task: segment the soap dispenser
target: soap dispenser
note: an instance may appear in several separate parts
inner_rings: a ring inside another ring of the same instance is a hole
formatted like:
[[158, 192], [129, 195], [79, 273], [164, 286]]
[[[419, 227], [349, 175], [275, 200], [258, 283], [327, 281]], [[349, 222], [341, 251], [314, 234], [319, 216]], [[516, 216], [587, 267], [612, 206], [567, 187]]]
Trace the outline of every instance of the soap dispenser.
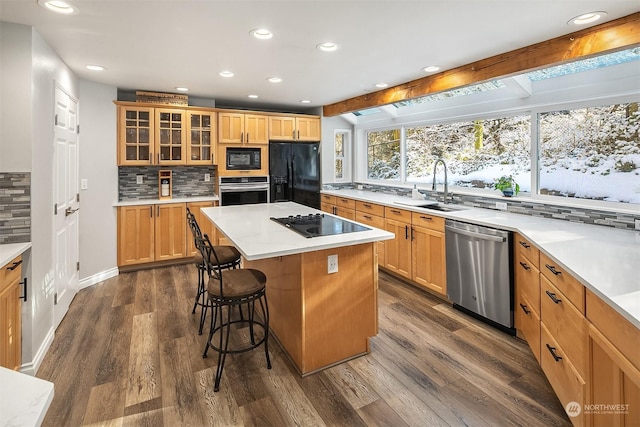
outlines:
[[412, 199], [422, 200], [424, 198], [422, 194], [417, 188], [415, 184], [414, 183], [414, 187], [412, 191]]

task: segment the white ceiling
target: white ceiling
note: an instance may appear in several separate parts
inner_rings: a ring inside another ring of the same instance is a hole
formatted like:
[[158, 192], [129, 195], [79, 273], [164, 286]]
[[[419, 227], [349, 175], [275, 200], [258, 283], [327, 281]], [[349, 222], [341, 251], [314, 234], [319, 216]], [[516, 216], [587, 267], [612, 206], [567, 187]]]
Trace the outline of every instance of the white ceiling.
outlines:
[[[144, 90], [175, 93], [175, 86], [190, 87], [189, 95], [216, 99], [216, 106], [238, 106], [297, 110], [325, 105], [376, 90], [375, 83], [385, 82], [392, 86], [425, 76], [422, 67], [435, 64], [447, 69], [546, 40], [581, 29], [566, 23], [570, 18], [586, 12], [605, 10], [608, 21], [640, 11], [638, 0], [343, 0], [246, 1], [242, 0], [68, 0], [81, 10], [78, 15], [64, 16], [55, 14], [37, 5], [36, 0], [0, 0], [0, 20], [33, 26], [79, 77], [129, 90]], [[250, 29], [266, 27], [274, 33], [273, 39], [263, 41], [249, 36]], [[314, 46], [327, 40], [340, 45], [336, 52], [323, 53]], [[94, 73], [84, 68], [88, 63], [106, 66], [106, 71]], [[284, 82], [275, 85], [266, 81], [269, 76], [280, 76]], [[225, 78], [218, 75], [223, 69], [235, 72], [234, 78]], [[247, 99], [248, 94], [259, 94], [258, 100]], [[302, 99], [310, 99], [312, 104], [300, 105]]]

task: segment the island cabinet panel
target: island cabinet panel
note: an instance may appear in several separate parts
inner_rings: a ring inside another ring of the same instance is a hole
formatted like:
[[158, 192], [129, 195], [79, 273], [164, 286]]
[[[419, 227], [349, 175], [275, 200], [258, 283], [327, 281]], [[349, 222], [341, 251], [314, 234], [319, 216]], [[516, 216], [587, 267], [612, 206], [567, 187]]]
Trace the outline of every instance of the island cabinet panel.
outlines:
[[155, 246], [154, 241], [155, 228], [154, 205], [141, 205], [139, 206], [126, 206], [118, 208], [118, 266], [125, 266], [139, 264], [154, 261]]
[[[287, 351], [300, 373], [305, 375], [368, 352], [369, 348], [368, 338], [377, 334], [377, 268], [374, 244], [369, 243], [247, 262], [245, 266], [259, 269], [267, 274], [267, 292], [270, 314], [270, 327], [274, 335]], [[337, 255], [339, 271], [330, 275], [327, 271], [327, 259], [329, 255]]]
[[186, 256], [186, 207], [185, 203], [177, 203], [173, 204], [162, 204], [156, 206], [155, 233], [156, 261], [160, 261], [183, 258]]
[[21, 298], [23, 289], [21, 284], [22, 270], [22, 256], [18, 256], [10, 262], [2, 267], [0, 271], [0, 366], [14, 370], [20, 369], [21, 365]]

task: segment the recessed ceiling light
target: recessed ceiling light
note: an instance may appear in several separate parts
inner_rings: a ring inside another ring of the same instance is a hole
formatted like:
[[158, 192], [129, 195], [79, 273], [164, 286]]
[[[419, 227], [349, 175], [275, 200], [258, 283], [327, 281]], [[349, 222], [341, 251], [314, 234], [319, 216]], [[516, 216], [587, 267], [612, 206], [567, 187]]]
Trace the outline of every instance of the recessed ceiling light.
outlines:
[[383, 82], [379, 82], [381, 83], [377, 83], [375, 86], [379, 88], [383, 88], [388, 87], [388, 84]]
[[306, 99], [302, 99], [304, 100], [300, 100], [300, 102], [306, 104], [311, 103], [311, 101]]
[[435, 72], [441, 69], [440, 68], [439, 66], [432, 65], [434, 66], [428, 66], [423, 68], [423, 71], [428, 72]]
[[602, 18], [606, 17], [607, 13], [603, 11], [594, 11], [596, 12], [591, 12], [579, 15], [569, 20], [568, 23], [570, 25], [585, 25], [599, 20]]
[[103, 71], [107, 68], [99, 65], [86, 65], [86, 68], [92, 71]]
[[318, 44], [316, 47], [321, 50], [325, 52], [332, 52], [337, 50], [338, 49], [338, 45], [334, 43], [330, 42], [326, 42], [324, 43]]
[[223, 77], [229, 78], [234, 76], [234, 73], [230, 71], [225, 70], [220, 72], [219, 75]]
[[266, 79], [271, 83], [278, 83], [282, 82], [282, 78], [276, 77], [270, 77]]
[[79, 13], [79, 9], [73, 5], [64, 1], [58, 0], [38, 0], [37, 3], [41, 6], [47, 9], [57, 13], [68, 15], [74, 15]]
[[247, 96], [249, 97], [247, 98], [256, 99], [259, 97], [259, 96], [255, 94], [251, 94]]
[[266, 29], [254, 29], [250, 31], [250, 34], [255, 38], [263, 40], [270, 39], [273, 37], [273, 33]]
[[174, 88], [178, 91], [185, 92], [189, 91], [189, 88], [185, 87], [176, 87]]

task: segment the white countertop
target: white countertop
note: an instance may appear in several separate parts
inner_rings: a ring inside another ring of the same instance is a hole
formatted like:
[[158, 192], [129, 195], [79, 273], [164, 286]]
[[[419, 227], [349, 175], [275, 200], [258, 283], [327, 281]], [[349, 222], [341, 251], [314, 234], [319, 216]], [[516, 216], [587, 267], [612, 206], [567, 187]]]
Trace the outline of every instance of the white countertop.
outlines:
[[120, 201], [116, 202], [111, 205], [115, 207], [126, 206], [134, 206], [145, 205], [158, 204], [179, 203], [206, 202], [219, 201], [219, 196], [216, 195], [212, 196], [184, 197], [179, 198], [165, 199], [140, 199], [136, 200]]
[[31, 242], [27, 242], [23, 243], [0, 244], [0, 267], [4, 266], [15, 258], [23, 253], [31, 247]]
[[[270, 217], [286, 217], [290, 215], [320, 213], [318, 210], [292, 202], [272, 203], [203, 208], [200, 211], [213, 222], [216, 226], [236, 247], [247, 260], [254, 260], [281, 256], [373, 242], [382, 240], [393, 239], [395, 234], [366, 225], [370, 230], [335, 235], [306, 238], [299, 234], [270, 219]], [[327, 213], [323, 214], [333, 216]]]
[[433, 215], [518, 232], [533, 242], [547, 255], [637, 327], [640, 328], [640, 232], [552, 219], [542, 218], [487, 209], [475, 208], [451, 212], [443, 212], [396, 204], [397, 201], [407, 201], [412, 199], [406, 197], [362, 190], [323, 190], [322, 193], [346, 197], [423, 213], [428, 212]]
[[5, 368], [0, 367], [0, 427], [8, 427], [18, 426], [22, 427], [31, 426], [40, 426], [53, 399], [54, 393], [54, 384], [50, 382]]

